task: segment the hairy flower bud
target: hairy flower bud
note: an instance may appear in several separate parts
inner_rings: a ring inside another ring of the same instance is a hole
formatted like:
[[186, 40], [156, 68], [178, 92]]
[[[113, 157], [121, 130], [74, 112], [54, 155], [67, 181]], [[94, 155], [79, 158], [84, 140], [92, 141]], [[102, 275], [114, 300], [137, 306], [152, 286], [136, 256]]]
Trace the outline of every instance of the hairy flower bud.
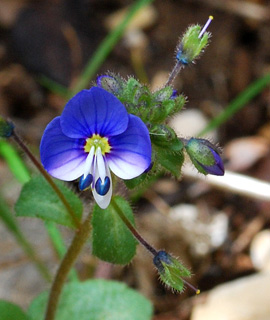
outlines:
[[5, 120], [5, 119], [0, 116], [0, 138], [9, 138], [13, 133], [14, 127], [13, 123], [10, 122]]
[[102, 75], [97, 77], [96, 82], [98, 87], [102, 88], [111, 93], [115, 95], [119, 94], [123, 87], [123, 80], [118, 76], [109, 74], [107, 75]]
[[222, 160], [216, 147], [211, 143], [208, 140], [204, 139], [191, 138], [191, 139], [185, 141], [185, 148], [192, 162], [199, 172], [205, 174], [209, 174], [221, 176], [224, 175], [224, 166]]
[[167, 285], [177, 291], [181, 292], [184, 288], [185, 284], [192, 289], [198, 294], [201, 292], [189, 283], [182, 277], [190, 277], [191, 275], [190, 271], [183, 266], [177, 259], [173, 257], [165, 251], [161, 250], [154, 256], [153, 262], [159, 273], [161, 281], [162, 281]]

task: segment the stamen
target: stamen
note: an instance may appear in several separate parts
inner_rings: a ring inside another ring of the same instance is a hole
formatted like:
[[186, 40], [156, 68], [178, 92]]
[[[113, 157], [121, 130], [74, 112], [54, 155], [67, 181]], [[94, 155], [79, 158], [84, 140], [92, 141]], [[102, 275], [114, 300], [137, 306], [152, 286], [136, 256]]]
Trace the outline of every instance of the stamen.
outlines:
[[209, 17], [206, 23], [202, 29], [198, 37], [200, 40], [206, 31], [208, 27], [214, 18], [212, 17], [214, 16], [209, 16]]
[[79, 183], [79, 187], [80, 191], [83, 191], [90, 187], [91, 184], [93, 180], [93, 178], [92, 174], [88, 174], [85, 178], [83, 174], [81, 177]]
[[104, 180], [106, 176], [106, 167], [104, 159], [102, 155], [101, 148], [99, 147], [98, 146], [96, 155], [97, 157], [97, 167], [99, 175], [102, 181], [103, 184], [104, 182]]
[[83, 175], [84, 179], [86, 178], [89, 173], [91, 173], [91, 169], [94, 157], [95, 148], [96, 147], [92, 146], [85, 162], [84, 173]]
[[96, 192], [100, 195], [103, 196], [107, 194], [110, 188], [110, 180], [108, 176], [106, 176], [103, 183], [102, 182], [101, 178], [98, 178], [97, 182], [96, 180], [95, 188]]

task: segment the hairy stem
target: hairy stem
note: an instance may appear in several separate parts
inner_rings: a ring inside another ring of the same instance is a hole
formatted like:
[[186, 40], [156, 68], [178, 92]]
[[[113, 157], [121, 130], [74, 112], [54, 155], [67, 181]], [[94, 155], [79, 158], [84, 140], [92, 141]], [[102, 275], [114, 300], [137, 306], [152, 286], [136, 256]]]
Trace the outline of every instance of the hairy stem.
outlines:
[[171, 86], [173, 83], [176, 77], [180, 71], [184, 66], [181, 62], [177, 60], [176, 64], [174, 66], [173, 70], [172, 70], [166, 83], [165, 86]]
[[75, 235], [71, 244], [60, 265], [54, 280], [50, 293], [46, 311], [45, 320], [54, 320], [56, 312], [59, 300], [64, 284], [71, 269], [89, 236], [91, 229], [91, 222], [90, 224], [91, 217], [91, 213], [90, 213], [79, 229]]
[[47, 181], [53, 189], [67, 210], [74, 224], [78, 229], [80, 225], [80, 222], [70, 205], [61, 191], [54, 182], [50, 175], [47, 172], [36, 158], [22, 140], [17, 134], [14, 130], [12, 137], [16, 142], [27, 155], [30, 159]]
[[152, 254], [155, 256], [158, 254], [158, 251], [149, 244], [138, 232], [133, 226], [123, 213], [121, 209], [116, 202], [114, 198], [112, 198], [111, 203], [112, 205], [123, 222], [125, 224], [132, 234], [138, 241], [140, 243]]

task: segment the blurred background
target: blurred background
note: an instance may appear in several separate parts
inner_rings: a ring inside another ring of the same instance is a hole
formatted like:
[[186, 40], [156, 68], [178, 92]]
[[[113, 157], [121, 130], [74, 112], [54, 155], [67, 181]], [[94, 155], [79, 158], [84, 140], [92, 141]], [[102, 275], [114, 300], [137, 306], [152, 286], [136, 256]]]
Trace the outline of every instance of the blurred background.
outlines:
[[[190, 281], [201, 289], [201, 295], [195, 296], [188, 288], [183, 294], [175, 294], [165, 288], [159, 281], [151, 260], [143, 248], [138, 247], [136, 256], [132, 264], [126, 267], [111, 266], [92, 257], [90, 245], [85, 249], [76, 266], [82, 279], [93, 277], [101, 277], [120, 280], [137, 289], [153, 302], [155, 309], [154, 320], [210, 320], [214, 319], [261, 320], [270, 319], [270, 229], [270, 186], [270, 159], [269, 155], [270, 137], [270, 94], [268, 85], [270, 72], [270, 2], [265, 0], [155, 0], [136, 14], [123, 35], [113, 48], [97, 71], [97, 76], [110, 70], [123, 76], [134, 75], [155, 90], [164, 84], [174, 64], [174, 52], [178, 39], [190, 24], [204, 24], [210, 14], [215, 17], [209, 28], [212, 35], [210, 44], [196, 64], [185, 68], [177, 78], [174, 85], [179, 93], [183, 93], [189, 98], [185, 110], [170, 123], [181, 136], [193, 136], [202, 130], [210, 120], [216, 117], [240, 95], [246, 94], [242, 108], [205, 136], [222, 146], [225, 166], [229, 173], [225, 182], [220, 178], [218, 183], [211, 179], [202, 177], [186, 163], [181, 182], [165, 176], [156, 181], [150, 190], [146, 190], [139, 200], [134, 196], [138, 229], [150, 243], [179, 257], [194, 275]], [[65, 88], [73, 88], [81, 73], [104, 39], [121, 21], [132, 0], [0, 0], [0, 114], [14, 122], [18, 131], [37, 156], [41, 136], [48, 122], [60, 113], [66, 103]], [[26, 308], [34, 296], [50, 286], [43, 280], [6, 225], [0, 222], [0, 298], [14, 302]], [[29, 241], [33, 243], [43, 260], [54, 271], [59, 262], [41, 221], [19, 218], [18, 222]], [[0, 144], [0, 194], [3, 201], [13, 207], [22, 186], [10, 171], [5, 158], [5, 150]], [[61, 232], [68, 244], [73, 234], [62, 227]], [[266, 79], [263, 86], [249, 87], [261, 79]], [[241, 173], [239, 181], [230, 172]], [[241, 177], [255, 178], [244, 182]], [[30, 171], [35, 171], [25, 158]], [[93, 85], [94, 76], [87, 87]]]

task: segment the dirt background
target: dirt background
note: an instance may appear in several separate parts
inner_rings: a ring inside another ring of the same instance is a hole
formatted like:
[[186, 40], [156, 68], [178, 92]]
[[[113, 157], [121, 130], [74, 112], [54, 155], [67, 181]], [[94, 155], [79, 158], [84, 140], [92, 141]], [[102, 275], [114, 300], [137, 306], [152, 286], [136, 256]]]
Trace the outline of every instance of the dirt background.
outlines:
[[[162, 85], [173, 66], [173, 54], [178, 39], [189, 24], [204, 24], [210, 14], [215, 18], [209, 29], [212, 33], [211, 43], [196, 64], [183, 70], [175, 82], [175, 88], [189, 97], [186, 109], [196, 109], [200, 115], [210, 119], [218, 114], [253, 81], [265, 75], [270, 69], [270, 2], [262, 0], [239, 1], [233, 0], [177, 0], [155, 0], [147, 16], [140, 18], [140, 25], [119, 42], [98, 72], [102, 74], [108, 70], [119, 73], [124, 77], [133, 74], [150, 84], [154, 88]], [[14, 0], [0, 0], [0, 114], [13, 120], [19, 132], [37, 155], [39, 142], [46, 124], [62, 110], [66, 101], [43, 86], [42, 75], [52, 79], [65, 86], [71, 86], [82, 69], [108, 31], [106, 26], [112, 14], [130, 5], [133, 1], [85, 0], [40, 1]], [[217, 190], [201, 183], [184, 178], [180, 183], [165, 177], [158, 181], [136, 206], [138, 228], [146, 238], [158, 248], [165, 249], [180, 257], [194, 274], [191, 282], [195, 284], [204, 292], [224, 283], [256, 272], [250, 253], [250, 245], [255, 235], [262, 230], [269, 228], [269, 202], [238, 195], [232, 192]], [[217, 139], [224, 148], [224, 161], [227, 168], [266, 181], [270, 179], [269, 145], [270, 141], [269, 112], [269, 88], [262, 92], [216, 132]], [[86, 248], [77, 266], [83, 280], [91, 275], [123, 280], [140, 291], [153, 301], [155, 308], [155, 319], [189, 319], [194, 305], [204, 299], [207, 293], [195, 298], [192, 290], [186, 290], [184, 294], [177, 295], [166, 289], [159, 282], [150, 258], [143, 249], [138, 249], [138, 254], [130, 266], [123, 268], [115, 267], [99, 262], [90, 255], [90, 249]], [[0, 264], [0, 297], [18, 303], [25, 309], [34, 295], [49, 287], [41, 279], [7, 231], [1, 225]], [[30, 237], [49, 266], [55, 269], [57, 261], [40, 221], [34, 222], [21, 219], [22, 228]], [[196, 224], [212, 225], [218, 235], [223, 235], [219, 245], [211, 243], [211, 230], [205, 229], [199, 234], [193, 224], [186, 228], [183, 218], [178, 225], [172, 224], [171, 209], [181, 204], [189, 205], [196, 213]], [[0, 159], [0, 189], [11, 206], [16, 201], [20, 187], [11, 175], [4, 161]], [[217, 212], [222, 214], [223, 224], [215, 226]], [[62, 230], [68, 243], [72, 237], [66, 230]], [[244, 143], [245, 153], [237, 152], [239, 146]], [[204, 249], [196, 248], [200, 243], [204, 243]]]

